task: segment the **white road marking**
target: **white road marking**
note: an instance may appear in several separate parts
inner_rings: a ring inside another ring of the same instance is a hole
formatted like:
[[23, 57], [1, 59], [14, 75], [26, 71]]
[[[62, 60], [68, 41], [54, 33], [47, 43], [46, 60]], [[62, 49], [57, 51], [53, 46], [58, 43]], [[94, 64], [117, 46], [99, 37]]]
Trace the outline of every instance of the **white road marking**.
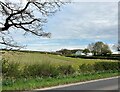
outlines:
[[95, 82], [99, 81], [108, 80], [116, 78], [119, 78], [120, 76], [116, 76], [118, 77], [113, 77], [101, 79], [94, 80], [83, 82], [75, 83], [62, 85], [51, 87], [43, 88], [39, 89], [35, 89], [36, 91], [39, 90], [49, 90], [59, 88], [72, 86], [83, 84]]

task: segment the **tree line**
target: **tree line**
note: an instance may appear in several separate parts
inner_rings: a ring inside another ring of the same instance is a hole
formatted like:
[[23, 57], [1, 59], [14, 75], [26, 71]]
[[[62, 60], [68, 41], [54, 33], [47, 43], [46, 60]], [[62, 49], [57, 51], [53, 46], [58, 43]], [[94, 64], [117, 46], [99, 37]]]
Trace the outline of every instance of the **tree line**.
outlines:
[[111, 55], [112, 53], [112, 52], [109, 46], [107, 45], [109, 44], [106, 44], [100, 41], [97, 42], [88, 44], [88, 47], [82, 50], [83, 49], [73, 49], [75, 50], [62, 49], [58, 51], [55, 51], [58, 53], [62, 55], [66, 55], [64, 56], [68, 55], [75, 54], [75, 52], [80, 51], [86, 55], [88, 55], [88, 53], [91, 53], [95, 56], [102, 56]]
[[100, 41], [97, 41], [99, 42], [89, 44], [88, 46], [88, 50], [85, 51], [93, 53], [94, 56], [99, 55], [101, 56], [110, 55], [112, 54], [112, 52], [109, 46], [107, 45], [109, 44], [106, 44]]

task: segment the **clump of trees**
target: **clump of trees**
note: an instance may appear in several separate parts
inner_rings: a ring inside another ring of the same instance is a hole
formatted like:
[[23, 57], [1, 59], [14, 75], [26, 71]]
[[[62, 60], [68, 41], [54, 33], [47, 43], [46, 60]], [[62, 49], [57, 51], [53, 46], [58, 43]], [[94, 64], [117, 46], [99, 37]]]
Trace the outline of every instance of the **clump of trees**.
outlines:
[[81, 52], [84, 53], [86, 56], [89, 52], [90, 54], [90, 50], [86, 48]]
[[92, 54], [96, 56], [97, 55], [101, 56], [110, 55], [112, 54], [112, 52], [107, 44], [104, 43], [100, 41], [98, 42], [89, 44], [88, 46], [88, 50], [89, 48], [90, 52], [94, 53]]
[[71, 50], [67, 49], [62, 49], [58, 51], [55, 52], [58, 54], [65, 55], [63, 56], [68, 56], [74, 54], [78, 51], [82, 51], [82, 49], [75, 49]]
[[56, 51], [56, 52], [63, 55], [69, 55], [73, 53], [69, 50], [67, 49], [62, 49], [58, 51]]
[[86, 55], [89, 55], [87, 54], [91, 53], [95, 56], [107, 56], [112, 54], [112, 50], [111, 52], [109, 45], [108, 47], [108, 44], [106, 44], [100, 41], [97, 42], [93, 43], [92, 43], [88, 45], [88, 47], [83, 50], [81, 49], [67, 50], [69, 49], [62, 49], [58, 51], [56, 51], [56, 53], [67, 56], [70, 55], [74, 54], [78, 51], [80, 51]]

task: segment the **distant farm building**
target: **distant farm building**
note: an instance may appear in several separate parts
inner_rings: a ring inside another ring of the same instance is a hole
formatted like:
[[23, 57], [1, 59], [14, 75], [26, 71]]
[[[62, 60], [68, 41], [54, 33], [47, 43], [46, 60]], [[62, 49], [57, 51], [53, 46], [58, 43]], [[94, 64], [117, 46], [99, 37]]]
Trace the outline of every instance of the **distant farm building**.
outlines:
[[[77, 55], [75, 56], [85, 55], [82, 50], [77, 50], [79, 51], [76, 51], [75, 55]], [[87, 53], [86, 57], [87, 56], [92, 56], [94, 54], [91, 53]]]
[[82, 53], [82, 49], [81, 51], [79, 50], [75, 52], [76, 57], [77, 56], [84, 55], [86, 54]]

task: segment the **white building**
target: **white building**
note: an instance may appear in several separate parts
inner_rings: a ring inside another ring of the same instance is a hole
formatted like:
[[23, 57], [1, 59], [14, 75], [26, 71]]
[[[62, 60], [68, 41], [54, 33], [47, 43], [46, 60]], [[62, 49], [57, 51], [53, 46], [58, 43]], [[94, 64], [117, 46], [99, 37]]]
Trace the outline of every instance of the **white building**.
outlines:
[[[75, 55], [77, 56], [84, 55], [86, 55], [82, 52], [84, 51], [76, 51]], [[87, 53], [86, 57], [87, 56], [92, 56], [94, 54], [92, 53]]]
[[87, 56], [93, 56], [93, 53], [87, 53]]
[[83, 51], [76, 51], [75, 55], [77, 56], [81, 55], [85, 55], [85, 54], [81, 52]]

